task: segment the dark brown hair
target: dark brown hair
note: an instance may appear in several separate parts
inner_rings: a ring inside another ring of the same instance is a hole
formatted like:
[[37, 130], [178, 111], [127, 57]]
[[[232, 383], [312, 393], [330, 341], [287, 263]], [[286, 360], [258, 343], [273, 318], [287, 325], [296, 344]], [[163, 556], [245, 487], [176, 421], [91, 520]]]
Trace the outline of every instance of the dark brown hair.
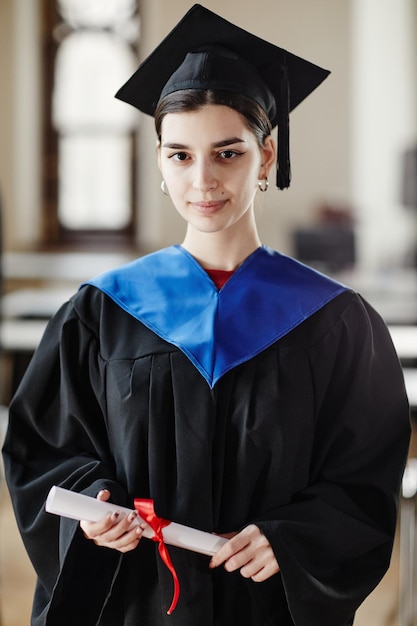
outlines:
[[178, 113], [191, 111], [195, 111], [205, 106], [210, 104], [227, 106], [237, 111], [242, 117], [248, 129], [254, 134], [260, 147], [262, 147], [267, 136], [271, 134], [272, 129], [270, 121], [264, 110], [253, 100], [243, 95], [236, 92], [217, 90], [188, 89], [186, 90], [180, 90], [169, 94], [158, 103], [154, 116], [155, 120], [155, 127], [159, 143], [161, 140], [161, 130], [163, 118], [169, 113]]

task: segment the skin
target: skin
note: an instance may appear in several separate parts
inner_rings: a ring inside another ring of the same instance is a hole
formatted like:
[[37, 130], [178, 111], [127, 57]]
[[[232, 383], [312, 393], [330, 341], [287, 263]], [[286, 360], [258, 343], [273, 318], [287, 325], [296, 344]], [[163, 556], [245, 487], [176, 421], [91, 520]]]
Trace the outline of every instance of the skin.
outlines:
[[[197, 111], [166, 114], [162, 124], [161, 144], [157, 147], [159, 167], [175, 208], [187, 223], [185, 236], [182, 246], [198, 260], [203, 267], [228, 270], [235, 270], [260, 244], [254, 214], [254, 202], [259, 180], [264, 181], [276, 159], [276, 148], [272, 138], [268, 136], [261, 148], [241, 115], [229, 107], [218, 105], [207, 105]], [[210, 560], [209, 567], [214, 568], [222, 565], [229, 572], [239, 570], [242, 576], [260, 582], [279, 572], [279, 566], [269, 542], [256, 525], [251, 524], [239, 532], [232, 532], [225, 536], [229, 539]], [[103, 521], [92, 523], [83, 520], [80, 524], [85, 536], [99, 545], [125, 552], [135, 549], [141, 539], [144, 527], [129, 528], [135, 513], [120, 518], [109, 515]], [[97, 499], [107, 501], [111, 494], [105, 489], [97, 494]]]
[[174, 206], [187, 223], [186, 234], [182, 245], [206, 268], [234, 270], [260, 245], [254, 214], [254, 200], [257, 189], [257, 182], [266, 178], [275, 160], [275, 146], [271, 137], [267, 138], [261, 150], [254, 135], [247, 127], [242, 116], [228, 106], [208, 105], [194, 112], [167, 114], [162, 123], [161, 144], [158, 148], [158, 163]]

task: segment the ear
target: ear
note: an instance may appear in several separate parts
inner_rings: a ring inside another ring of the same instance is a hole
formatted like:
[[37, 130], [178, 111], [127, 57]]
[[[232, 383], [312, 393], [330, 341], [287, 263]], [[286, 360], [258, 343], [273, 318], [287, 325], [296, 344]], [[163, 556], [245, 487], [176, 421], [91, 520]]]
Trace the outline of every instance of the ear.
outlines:
[[275, 141], [270, 134], [267, 138], [266, 136], [262, 149], [261, 147], [261, 154], [262, 160], [258, 179], [262, 180], [268, 177], [272, 167], [276, 162], [277, 154]]

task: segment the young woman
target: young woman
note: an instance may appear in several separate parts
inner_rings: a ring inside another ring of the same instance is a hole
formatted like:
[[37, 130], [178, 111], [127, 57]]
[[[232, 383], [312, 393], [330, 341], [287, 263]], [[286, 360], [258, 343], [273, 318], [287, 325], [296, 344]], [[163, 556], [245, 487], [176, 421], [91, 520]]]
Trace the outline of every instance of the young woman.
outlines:
[[[276, 86], [268, 84], [238, 51], [244, 48], [251, 59], [264, 43], [197, 5], [120, 93], [136, 104], [155, 62], [166, 59], [166, 45], [181, 49], [181, 59], [166, 80], [158, 74], [158, 98], [146, 93], [155, 119], [158, 141], [158, 161], [166, 191], [187, 225], [183, 242], [95, 278], [81, 289], [53, 318], [10, 408], [10, 425], [4, 449], [6, 472], [19, 526], [38, 576], [32, 625], [175, 626], [345, 626], [352, 623], [356, 609], [379, 581], [389, 564], [395, 530], [398, 494], [409, 440], [408, 409], [400, 367], [384, 323], [371, 307], [351, 290], [260, 244], [254, 216], [255, 194], [266, 190], [277, 152], [270, 132], [284, 105], [281, 64]], [[176, 609], [167, 616], [173, 582], [152, 541], [142, 538], [142, 526], [131, 528], [132, 516], [108, 515], [102, 522], [77, 522], [48, 515], [43, 508], [46, 495], [53, 484], [133, 508], [133, 498], [152, 498], [158, 516], [229, 538], [212, 558], [170, 547], [170, 554], [182, 588]], [[285, 145], [279, 147], [282, 187], [290, 181]], [[185, 57], [183, 32], [194, 38]], [[283, 65], [293, 62], [287, 53]]]

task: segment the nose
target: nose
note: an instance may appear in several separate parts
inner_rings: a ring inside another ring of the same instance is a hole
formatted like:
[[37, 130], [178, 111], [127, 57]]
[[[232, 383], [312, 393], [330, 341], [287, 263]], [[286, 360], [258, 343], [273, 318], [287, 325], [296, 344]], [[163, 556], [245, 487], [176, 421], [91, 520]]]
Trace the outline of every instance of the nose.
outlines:
[[195, 190], [201, 191], [205, 191], [213, 189], [217, 187], [217, 181], [213, 165], [211, 161], [206, 159], [202, 159], [195, 162], [193, 174], [193, 186]]

